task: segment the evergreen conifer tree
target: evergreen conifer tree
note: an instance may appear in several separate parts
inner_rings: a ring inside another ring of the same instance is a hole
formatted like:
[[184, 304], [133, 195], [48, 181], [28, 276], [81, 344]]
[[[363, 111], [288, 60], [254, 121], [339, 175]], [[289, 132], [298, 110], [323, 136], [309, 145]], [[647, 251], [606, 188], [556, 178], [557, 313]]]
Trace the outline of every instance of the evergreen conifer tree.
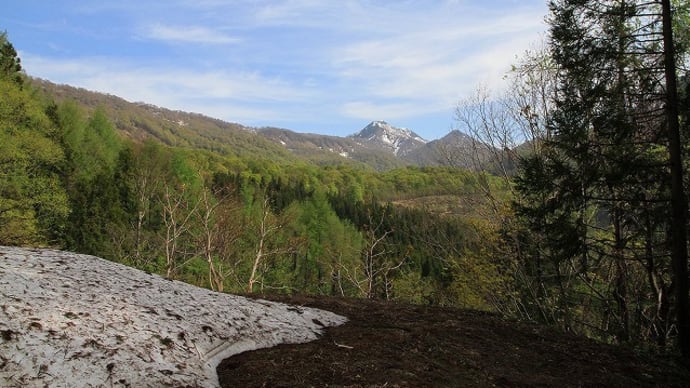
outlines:
[[[550, 2], [551, 54], [558, 67], [555, 109], [549, 119], [550, 138], [545, 141], [543, 153], [527, 157], [523, 162], [516, 186], [523, 197], [516, 209], [531, 230], [543, 236], [537, 249], [532, 249], [532, 260], [539, 264], [535, 276], [551, 278], [552, 309], [557, 320], [566, 328], [587, 331], [597, 327], [595, 334], [625, 342], [647, 330], [646, 325], [658, 325], [668, 317], [645, 323], [632, 318], [633, 299], [647, 298], [645, 287], [653, 289], [658, 304], [668, 294], [672, 245], [678, 238], [669, 239], [669, 232], [679, 229], [669, 224], [670, 214], [672, 171], [667, 150], [669, 142], [666, 80], [669, 76], [664, 71], [664, 19], [660, 3], [631, 0], [592, 1], [570, 0], [554, 0]], [[647, 273], [647, 284], [639, 280], [638, 273]], [[644, 302], [654, 306], [655, 299]]]

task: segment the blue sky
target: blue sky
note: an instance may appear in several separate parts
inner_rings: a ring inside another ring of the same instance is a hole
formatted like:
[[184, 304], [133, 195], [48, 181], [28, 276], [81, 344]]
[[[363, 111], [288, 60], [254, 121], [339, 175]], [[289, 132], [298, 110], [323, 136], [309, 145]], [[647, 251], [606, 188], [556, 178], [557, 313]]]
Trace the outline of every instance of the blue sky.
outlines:
[[429, 140], [439, 138], [455, 127], [452, 113], [458, 101], [470, 96], [480, 85], [496, 90], [506, 87], [501, 80], [517, 57], [541, 41], [547, 28], [543, 20], [548, 10], [544, 0], [426, 0], [422, 1], [336, 0], [177, 0], [160, 1], [132, 0], [101, 1], [93, 0], [23, 0], [4, 3], [0, 12], [0, 31], [6, 30], [29, 75], [165, 107], [198, 113], [251, 126], [275, 126], [299, 131], [344, 136], [358, 131], [373, 120], [385, 120], [394, 125], [411, 129]]

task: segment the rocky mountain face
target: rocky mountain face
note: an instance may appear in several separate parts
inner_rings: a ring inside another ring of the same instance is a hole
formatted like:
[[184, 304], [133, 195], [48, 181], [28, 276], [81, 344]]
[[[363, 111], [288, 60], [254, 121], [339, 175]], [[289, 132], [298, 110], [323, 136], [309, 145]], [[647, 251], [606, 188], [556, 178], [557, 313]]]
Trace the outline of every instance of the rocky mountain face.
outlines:
[[359, 132], [348, 137], [361, 144], [382, 149], [391, 152], [396, 156], [401, 157], [427, 143], [427, 141], [412, 131], [406, 128], [398, 128], [391, 125], [384, 121], [373, 121]]
[[278, 144], [293, 154], [321, 163], [342, 163], [343, 159], [366, 164], [378, 170], [386, 170], [408, 165], [424, 167], [429, 166], [448, 166], [475, 169], [493, 169], [497, 163], [496, 156], [503, 157], [501, 152], [497, 152], [492, 146], [477, 141], [468, 135], [458, 130], [452, 131], [440, 139], [428, 141], [409, 129], [395, 127], [384, 121], [373, 121], [355, 134], [345, 137], [299, 133], [284, 129], [270, 128], [262, 128], [255, 132]]

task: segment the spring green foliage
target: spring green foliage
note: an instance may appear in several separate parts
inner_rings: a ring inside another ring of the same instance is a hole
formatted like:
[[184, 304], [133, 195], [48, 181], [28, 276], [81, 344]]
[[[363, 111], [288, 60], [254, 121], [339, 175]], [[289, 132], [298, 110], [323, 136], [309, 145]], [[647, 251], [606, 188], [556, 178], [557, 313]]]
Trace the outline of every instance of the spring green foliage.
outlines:
[[107, 249], [107, 240], [111, 229], [124, 218], [124, 210], [121, 206], [119, 184], [115, 176], [119, 153], [123, 145], [102, 109], [96, 110], [91, 117], [87, 118], [80, 108], [72, 103], [64, 103], [56, 109], [56, 120], [62, 131], [62, 142], [67, 158], [65, 187], [69, 196], [71, 210], [65, 227], [66, 231], [65, 241], [69, 248], [86, 253], [97, 254]]
[[63, 236], [64, 221], [69, 211], [65, 189], [61, 178], [65, 160], [63, 149], [59, 146], [57, 130], [43, 111], [42, 106], [34, 99], [11, 77], [0, 77], [0, 244], [31, 245], [48, 245], [54, 243]]
[[[455, 305], [494, 310], [504, 282], [510, 280], [496, 263], [497, 228], [477, 222], [486, 206], [475, 173], [453, 168], [399, 168], [382, 172], [355, 162], [337, 163], [318, 156], [316, 161], [300, 158], [243, 130], [230, 137], [224, 131], [234, 131], [230, 126], [206, 126], [192, 116], [179, 113], [179, 122], [145, 122], [141, 114], [107, 103], [90, 93], [55, 99], [15, 80], [19, 62], [4, 39], [2, 63], [14, 63], [0, 81], [0, 244], [47, 245], [98, 255], [157, 273], [221, 291], [303, 293], [393, 299], [432, 304]], [[488, 178], [501, 192], [499, 181]], [[149, 131], [144, 137], [134, 127]]]

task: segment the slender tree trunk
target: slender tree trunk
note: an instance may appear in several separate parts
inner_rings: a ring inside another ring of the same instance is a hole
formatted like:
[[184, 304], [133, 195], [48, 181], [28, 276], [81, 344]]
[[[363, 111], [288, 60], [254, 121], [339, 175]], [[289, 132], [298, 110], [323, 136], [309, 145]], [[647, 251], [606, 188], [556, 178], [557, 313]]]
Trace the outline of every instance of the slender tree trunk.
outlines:
[[616, 335], [619, 343], [624, 343], [628, 341], [630, 337], [629, 331], [630, 321], [627, 299], [628, 299], [627, 278], [627, 270], [624, 256], [622, 252], [623, 248], [622, 232], [621, 227], [621, 215], [622, 211], [616, 206], [613, 212], [614, 234], [614, 256], [616, 272], [615, 277], [615, 282], [614, 299], [617, 303], [620, 316], [620, 326]]
[[148, 199], [146, 194], [147, 192], [148, 180], [146, 176], [137, 178], [137, 198], [138, 202], [137, 207], [138, 208], [137, 215], [136, 233], [135, 250], [135, 258], [138, 263], [140, 261], [142, 248], [142, 236], [144, 221], [146, 215], [147, 203]]
[[683, 174], [681, 148], [679, 114], [675, 59], [675, 51], [673, 39], [671, 5], [669, 0], [662, 0], [662, 9], [665, 75], [666, 87], [666, 109], [671, 171], [672, 209], [673, 213], [671, 222], [672, 250], [672, 263], [676, 294], [676, 309], [678, 329], [678, 344], [684, 358], [690, 358], [690, 331], [688, 266], [686, 221], [687, 217], [687, 206], [683, 183]]
[[205, 238], [205, 242], [204, 251], [206, 260], [208, 264], [209, 272], [209, 283], [212, 290], [216, 291], [223, 292], [223, 283], [222, 278], [216, 268], [215, 264], [213, 260], [213, 232], [210, 226], [206, 225]]
[[668, 315], [670, 307], [668, 295], [668, 289], [661, 277], [657, 276], [654, 255], [653, 243], [654, 239], [650, 214], [645, 214], [645, 254], [646, 260], [645, 268], [650, 289], [653, 290], [656, 297], [656, 306], [655, 315], [651, 324], [651, 329], [659, 349], [663, 351], [665, 349], [668, 330]]
[[258, 267], [261, 262], [263, 257], [264, 239], [265, 239], [262, 233], [259, 243], [256, 254], [254, 260], [250, 276], [248, 282], [248, 287], [247, 291], [252, 294], [254, 286], [257, 279], [257, 273]]
[[264, 252], [268, 235], [279, 228], [278, 226], [272, 226], [268, 225], [268, 218], [270, 213], [269, 200], [268, 198], [264, 198], [262, 206], [262, 213], [258, 233], [259, 240], [251, 272], [248, 280], [247, 289], [249, 293], [253, 293], [254, 284], [256, 283], [258, 276], [257, 274], [259, 266], [262, 262], [266, 253]]
[[141, 259], [142, 242], [142, 237], [143, 223], [145, 212], [139, 209], [138, 214], [136, 229], [135, 253], [134, 255], [137, 262]]

